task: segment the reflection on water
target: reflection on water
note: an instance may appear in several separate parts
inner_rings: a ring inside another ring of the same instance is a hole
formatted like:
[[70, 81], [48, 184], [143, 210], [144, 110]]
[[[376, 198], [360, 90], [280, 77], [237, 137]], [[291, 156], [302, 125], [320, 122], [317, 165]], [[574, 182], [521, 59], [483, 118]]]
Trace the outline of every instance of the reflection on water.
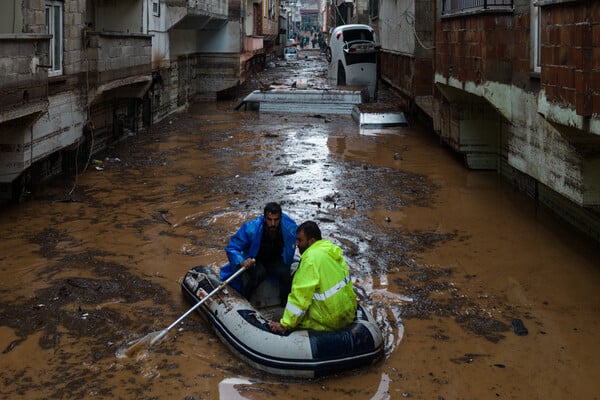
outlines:
[[[243, 377], [237, 377], [233, 378], [226, 378], [219, 382], [219, 400], [242, 400], [253, 399], [259, 392], [267, 392], [279, 386], [285, 387], [289, 384], [285, 382], [280, 383], [258, 380], [253, 380]], [[390, 391], [390, 385], [391, 379], [387, 373], [380, 374], [380, 381], [374, 393], [364, 393], [364, 399], [377, 400], [388, 400], [392, 398]], [[287, 393], [287, 396], [282, 396], [285, 398], [292, 398], [293, 393]], [[301, 395], [293, 398], [303, 398]], [[248, 397], [243, 394], [248, 394]]]
[[249, 398], [242, 395], [241, 392], [249, 389], [247, 388], [253, 384], [248, 379], [240, 378], [226, 378], [219, 383], [219, 400], [244, 400]]
[[390, 379], [387, 373], [382, 373], [380, 382], [376, 392], [370, 400], [388, 400], [392, 398], [390, 392]]

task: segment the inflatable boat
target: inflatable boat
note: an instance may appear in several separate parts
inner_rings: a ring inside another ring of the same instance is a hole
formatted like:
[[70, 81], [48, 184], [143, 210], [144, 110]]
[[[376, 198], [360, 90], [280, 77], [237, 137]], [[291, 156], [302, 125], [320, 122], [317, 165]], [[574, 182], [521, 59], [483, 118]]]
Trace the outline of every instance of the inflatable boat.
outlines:
[[370, 365], [378, 361], [384, 355], [384, 343], [381, 331], [371, 315], [359, 304], [354, 322], [344, 329], [335, 331], [326, 331], [296, 330], [280, 334], [271, 332], [268, 326], [269, 320], [278, 320], [283, 312], [277, 296], [278, 291], [273, 289], [274, 282], [265, 281], [258, 289], [256, 293], [249, 301], [233, 288], [227, 286], [212, 295], [211, 293], [222, 284], [217, 275], [210, 267], [200, 266], [187, 271], [182, 283], [182, 292], [186, 300], [194, 305], [203, 300], [203, 304], [197, 308], [198, 312], [210, 322], [219, 338], [233, 353], [253, 367], [272, 374], [293, 377], [314, 378]]

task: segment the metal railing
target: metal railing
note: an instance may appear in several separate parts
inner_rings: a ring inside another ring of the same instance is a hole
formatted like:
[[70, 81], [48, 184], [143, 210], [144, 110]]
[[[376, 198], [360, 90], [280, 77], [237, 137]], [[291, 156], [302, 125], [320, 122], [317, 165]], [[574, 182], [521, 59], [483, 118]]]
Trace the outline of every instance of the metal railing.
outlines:
[[513, 0], [442, 0], [442, 15], [450, 15], [465, 12], [469, 12], [489, 10], [513, 10]]

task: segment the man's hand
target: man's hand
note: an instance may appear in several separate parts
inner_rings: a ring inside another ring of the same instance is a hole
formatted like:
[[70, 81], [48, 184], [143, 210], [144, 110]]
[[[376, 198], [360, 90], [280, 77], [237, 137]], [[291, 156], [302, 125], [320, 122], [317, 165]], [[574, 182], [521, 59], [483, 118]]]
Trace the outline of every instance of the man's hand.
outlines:
[[277, 333], [285, 333], [286, 331], [286, 329], [282, 327], [282, 325], [278, 322], [274, 321], [270, 321], [272, 322], [269, 322], [269, 327], [272, 332]]
[[239, 264], [241, 268], [249, 269], [255, 266], [256, 264], [256, 262], [254, 258], [249, 258], [243, 261]]

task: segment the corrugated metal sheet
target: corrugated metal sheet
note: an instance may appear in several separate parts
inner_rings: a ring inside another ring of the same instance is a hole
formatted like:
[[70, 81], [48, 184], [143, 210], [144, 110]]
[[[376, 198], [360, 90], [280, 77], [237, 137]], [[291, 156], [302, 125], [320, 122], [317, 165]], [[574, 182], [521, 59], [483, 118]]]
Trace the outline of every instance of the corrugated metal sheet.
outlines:
[[379, 112], [375, 111], [366, 111], [362, 110], [357, 106], [353, 107], [352, 115], [353, 119], [358, 123], [361, 128], [376, 128], [402, 126], [408, 126], [408, 121], [404, 113], [400, 111], [383, 111]]
[[237, 108], [239, 109], [242, 105], [253, 105], [258, 104], [258, 109], [262, 112], [312, 113], [329, 114], [345, 114], [350, 115], [354, 106], [362, 102], [363, 97], [361, 91], [345, 90], [290, 89], [277, 89], [264, 91], [257, 90], [248, 95]]

